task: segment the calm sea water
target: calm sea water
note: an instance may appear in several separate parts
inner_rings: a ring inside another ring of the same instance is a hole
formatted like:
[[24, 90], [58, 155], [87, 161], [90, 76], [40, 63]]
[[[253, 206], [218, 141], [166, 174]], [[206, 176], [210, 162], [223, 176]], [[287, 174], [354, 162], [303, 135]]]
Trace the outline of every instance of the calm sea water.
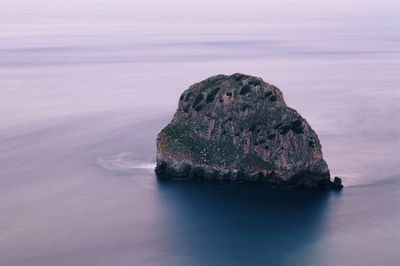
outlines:
[[[400, 5], [394, 1], [302, 1], [252, 1], [248, 2], [218, 0], [206, 2], [183, 1], [62, 1], [0, 1], [0, 265], [172, 265], [400, 265]], [[282, 89], [287, 103], [299, 111], [319, 134], [325, 157], [333, 174], [343, 177], [345, 188], [340, 192], [304, 190], [272, 190], [259, 185], [160, 181], [153, 174], [156, 135], [171, 119], [181, 92], [193, 83], [215, 74], [241, 72], [258, 76]]]

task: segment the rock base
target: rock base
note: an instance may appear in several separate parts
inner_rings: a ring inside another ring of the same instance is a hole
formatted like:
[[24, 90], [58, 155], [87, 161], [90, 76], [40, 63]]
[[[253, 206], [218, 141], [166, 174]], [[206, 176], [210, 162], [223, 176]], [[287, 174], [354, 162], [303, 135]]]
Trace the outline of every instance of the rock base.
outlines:
[[329, 173], [316, 173], [306, 172], [294, 175], [286, 180], [283, 179], [272, 172], [268, 173], [259, 172], [247, 173], [243, 170], [231, 169], [230, 170], [211, 167], [207, 165], [200, 166], [191, 164], [189, 161], [182, 164], [173, 163], [165, 161], [158, 161], [155, 170], [156, 175], [160, 178], [175, 180], [209, 180], [220, 181], [237, 182], [262, 183], [274, 188], [295, 187], [315, 187], [333, 189], [341, 189], [343, 186], [340, 178], [336, 176], [333, 182], [330, 180]]

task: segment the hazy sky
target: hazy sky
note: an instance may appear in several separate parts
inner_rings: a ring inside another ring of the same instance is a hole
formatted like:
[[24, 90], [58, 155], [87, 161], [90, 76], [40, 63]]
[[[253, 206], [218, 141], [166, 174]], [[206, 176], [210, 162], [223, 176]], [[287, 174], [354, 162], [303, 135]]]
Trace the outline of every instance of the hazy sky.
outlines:
[[59, 13], [74, 11], [76, 15], [82, 14], [101, 15], [109, 15], [113, 14], [126, 15], [133, 15], [142, 18], [177, 18], [175, 16], [192, 18], [199, 17], [222, 17], [238, 19], [244, 18], [249, 19], [256, 19], [260, 16], [294, 16], [298, 17], [309, 16], [326, 17], [349, 13], [357, 15], [379, 13], [384, 13], [388, 16], [399, 14], [400, 10], [400, 6], [399, 1], [393, 0], [354, 0], [350, 1], [340, 0], [333, 1], [327, 0], [249, 0], [245, 1], [239, 0], [205, 0], [201, 1], [195, 0], [154, 0], [150, 1], [146, 0], [116, 0], [112, 1], [100, 0], [71, 0], [67, 1], [63, 0], [20, 0], [12, 1], [2, 0], [0, 3], [0, 13], [3, 14], [39, 12], [46, 13], [50, 12]]

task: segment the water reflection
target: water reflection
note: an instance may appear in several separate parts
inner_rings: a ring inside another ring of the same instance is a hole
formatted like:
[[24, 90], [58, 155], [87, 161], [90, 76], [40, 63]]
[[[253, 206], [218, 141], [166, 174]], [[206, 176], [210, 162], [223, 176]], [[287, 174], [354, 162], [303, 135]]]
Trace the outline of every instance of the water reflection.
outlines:
[[299, 190], [295, 189], [277, 190], [254, 184], [245, 184], [207, 183], [195, 181], [182, 182], [159, 179], [158, 184], [159, 207], [164, 216], [170, 217], [163, 226], [168, 235], [168, 245], [169, 253], [174, 255], [167, 258], [169, 265], [247, 265], [250, 261], [252, 265], [281, 265], [287, 256], [301, 249], [319, 238], [324, 225], [333, 195], [341, 196], [335, 192], [320, 190]]

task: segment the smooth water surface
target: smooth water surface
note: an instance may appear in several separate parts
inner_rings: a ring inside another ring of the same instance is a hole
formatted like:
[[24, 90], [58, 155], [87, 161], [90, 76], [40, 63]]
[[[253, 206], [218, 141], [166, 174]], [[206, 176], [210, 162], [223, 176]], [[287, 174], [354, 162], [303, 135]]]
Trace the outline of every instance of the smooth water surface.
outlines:
[[[57, 1], [35, 0], [31, 1], [0, 1], [0, 265], [325, 265], [399, 265], [400, 221], [400, 6], [396, 1], [297, 1], [185, 1]], [[165, 181], [157, 179], [153, 173], [156, 135], [170, 120], [176, 108], [180, 93], [193, 83], [219, 73], [231, 74], [237, 72], [255, 75], [281, 88], [288, 104], [299, 111], [318, 133], [332, 174], [343, 177], [345, 187], [341, 192], [306, 190], [272, 190], [260, 185]]]

